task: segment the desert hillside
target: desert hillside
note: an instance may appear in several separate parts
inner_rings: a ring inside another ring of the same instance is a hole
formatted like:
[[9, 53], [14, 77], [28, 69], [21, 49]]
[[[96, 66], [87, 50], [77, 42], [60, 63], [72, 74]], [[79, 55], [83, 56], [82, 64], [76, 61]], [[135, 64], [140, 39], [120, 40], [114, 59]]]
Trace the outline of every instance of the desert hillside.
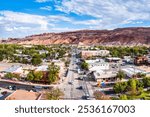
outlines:
[[84, 30], [68, 32], [58, 33], [45, 33], [37, 35], [34, 35], [28, 36], [24, 38], [17, 38], [13, 39], [13, 38], [6, 40], [2, 40], [1, 43], [8, 43], [27, 44], [41, 44], [45, 45], [52, 44], [75, 44], [82, 43], [86, 45], [94, 44], [105, 45], [149, 45], [150, 43], [150, 28], [147, 28], [139, 27], [137, 28], [122, 28], [111, 30]]

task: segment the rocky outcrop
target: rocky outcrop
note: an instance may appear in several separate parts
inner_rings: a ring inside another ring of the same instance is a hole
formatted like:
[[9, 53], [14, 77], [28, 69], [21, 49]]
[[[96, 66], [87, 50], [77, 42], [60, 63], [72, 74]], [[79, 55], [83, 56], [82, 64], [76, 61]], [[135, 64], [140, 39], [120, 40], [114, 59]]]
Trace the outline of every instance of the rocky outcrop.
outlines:
[[83, 30], [70, 32], [54, 33], [45, 33], [37, 35], [28, 36], [24, 38], [18, 39], [10, 39], [3, 41], [0, 42], [2, 43], [8, 43], [27, 44], [40, 44], [44, 45], [53, 44], [77, 44], [82, 43], [86, 45], [92, 45], [90, 44], [99, 45], [149, 45], [150, 43], [150, 28], [139, 27], [137, 28], [120, 28], [112, 30]]

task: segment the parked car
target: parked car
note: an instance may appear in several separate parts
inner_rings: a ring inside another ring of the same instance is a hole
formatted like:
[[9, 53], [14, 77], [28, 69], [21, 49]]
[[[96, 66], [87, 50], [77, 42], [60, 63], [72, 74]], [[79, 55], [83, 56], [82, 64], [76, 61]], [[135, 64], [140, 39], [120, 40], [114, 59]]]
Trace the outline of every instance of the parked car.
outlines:
[[83, 77], [78, 77], [78, 80], [83, 80]]
[[46, 86], [44, 86], [43, 89], [50, 89], [50, 87]]
[[16, 86], [12, 86], [12, 90], [16, 90], [18, 88]]
[[7, 88], [10, 90], [13, 90], [12, 86], [10, 84]]
[[82, 90], [84, 88], [81, 86], [79, 86], [78, 89]]
[[38, 92], [42, 90], [42, 86], [33, 86], [33, 89], [31, 89], [35, 92]]
[[68, 84], [73, 84], [73, 82], [71, 81], [69, 81]]
[[5, 95], [9, 92], [6, 91], [1, 92], [2, 95]]
[[90, 100], [89, 95], [86, 95], [82, 96], [82, 99], [86, 100]]

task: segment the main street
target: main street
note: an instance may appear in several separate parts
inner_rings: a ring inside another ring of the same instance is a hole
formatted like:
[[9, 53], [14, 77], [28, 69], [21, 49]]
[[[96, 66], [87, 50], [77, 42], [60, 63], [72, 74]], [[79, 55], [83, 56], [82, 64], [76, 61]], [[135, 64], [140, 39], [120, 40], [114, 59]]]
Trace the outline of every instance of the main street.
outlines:
[[84, 96], [89, 96], [89, 93], [86, 81], [84, 80], [80, 80], [78, 79], [80, 76], [77, 71], [78, 71], [79, 66], [76, 63], [76, 59], [77, 61], [75, 50], [73, 49], [71, 58], [70, 59], [70, 64], [68, 69], [68, 73], [66, 79], [64, 79], [64, 80], [59, 86], [58, 84], [58, 88], [60, 88], [64, 93], [64, 99], [75, 100], [80, 100], [84, 98]]

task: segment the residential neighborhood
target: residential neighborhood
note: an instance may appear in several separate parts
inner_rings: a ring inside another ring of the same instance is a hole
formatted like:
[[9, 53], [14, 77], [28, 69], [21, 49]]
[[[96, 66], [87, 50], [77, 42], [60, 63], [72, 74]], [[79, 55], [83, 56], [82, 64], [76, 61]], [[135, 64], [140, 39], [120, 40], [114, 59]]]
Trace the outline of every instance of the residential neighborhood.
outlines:
[[1, 60], [0, 63], [0, 100], [138, 100], [150, 100], [150, 65], [149, 61], [150, 55], [150, 48], [142, 46], [130, 47], [119, 47], [93, 46], [67, 45], [48, 45], [44, 46], [38, 45], [25, 45], [27, 46], [8, 44], [1, 44], [0, 47]]

